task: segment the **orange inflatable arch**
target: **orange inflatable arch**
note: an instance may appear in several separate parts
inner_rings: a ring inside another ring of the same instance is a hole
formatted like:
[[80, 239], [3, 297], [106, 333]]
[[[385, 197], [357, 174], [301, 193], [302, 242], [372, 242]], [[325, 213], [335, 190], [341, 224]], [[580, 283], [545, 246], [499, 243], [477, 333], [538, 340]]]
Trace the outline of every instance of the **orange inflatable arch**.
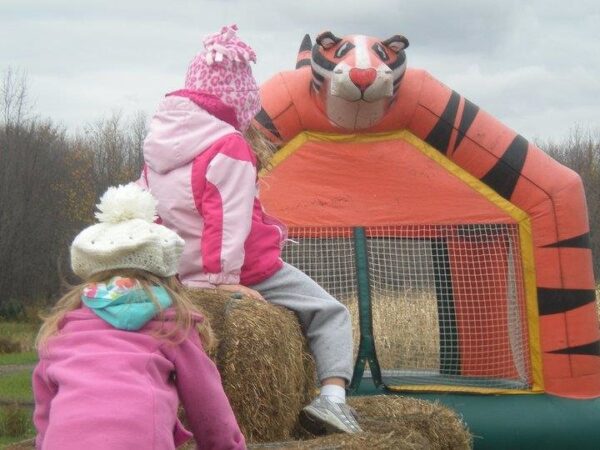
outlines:
[[[441, 301], [451, 299], [451, 325], [457, 330], [453, 337], [439, 335], [441, 341], [456, 348], [461, 360], [449, 372], [466, 379], [525, 377], [525, 386], [515, 391], [544, 392], [572, 398], [600, 397], [600, 337], [596, 309], [586, 201], [580, 177], [545, 154], [540, 149], [423, 70], [406, 68], [404, 51], [409, 42], [399, 35], [384, 41], [362, 36], [338, 38], [329, 32], [320, 35], [314, 48], [306, 37], [302, 45], [296, 70], [278, 73], [261, 87], [263, 107], [256, 122], [265, 134], [281, 145], [270, 170], [262, 174], [261, 199], [266, 209], [288, 224], [292, 238], [342, 239], [357, 229], [372, 243], [413, 239], [439, 249], [445, 264], [449, 280], [444, 292], [436, 285], [439, 314], [442, 321]], [[513, 333], [520, 336], [526, 357], [521, 365], [513, 359], [480, 367], [480, 355], [505, 355], [514, 351]], [[340, 103], [346, 85], [332, 81], [347, 74], [348, 78], [364, 98]], [[396, 79], [380, 81], [386, 94], [384, 100], [365, 101], [369, 87], [390, 72]], [[477, 392], [481, 386], [467, 382], [460, 386], [429, 383], [432, 390], [463, 390]], [[428, 390], [427, 384], [412, 386], [410, 381], [400, 383], [404, 389]], [[494, 341], [486, 340], [492, 329], [487, 317], [494, 317]], [[512, 313], [520, 317], [516, 328], [508, 323]], [[507, 297], [514, 298], [513, 313], [507, 312]], [[381, 62], [392, 69], [381, 70]], [[371, 371], [378, 370], [369, 359]]]

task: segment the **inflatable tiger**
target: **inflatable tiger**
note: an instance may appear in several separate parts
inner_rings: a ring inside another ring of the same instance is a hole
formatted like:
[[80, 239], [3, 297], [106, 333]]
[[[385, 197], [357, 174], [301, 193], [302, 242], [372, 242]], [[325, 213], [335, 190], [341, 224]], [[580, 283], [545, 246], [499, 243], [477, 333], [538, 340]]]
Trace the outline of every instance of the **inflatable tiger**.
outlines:
[[350, 36], [344, 39], [337, 37], [330, 32], [324, 32], [317, 37], [317, 45], [313, 47], [311, 60], [312, 74], [312, 87], [318, 107], [326, 114], [330, 121], [343, 128], [350, 129], [362, 129], [370, 127], [381, 119], [393, 100], [406, 68], [406, 58], [404, 50], [408, 45], [408, 40], [402, 36], [397, 35], [381, 42], [365, 36]]
[[[382, 40], [362, 35], [352, 35], [341, 38], [336, 36], [329, 30], [317, 36], [314, 47], [309, 36], [305, 36], [300, 48], [295, 71], [283, 75], [284, 80], [274, 79], [262, 88], [272, 92], [268, 99], [263, 98], [264, 109], [257, 117], [258, 122], [272, 133], [275, 138], [282, 139], [281, 131], [288, 136], [287, 130], [278, 130], [274, 122], [281, 122], [280, 114], [286, 115], [292, 123], [282, 123], [284, 129], [289, 128], [293, 134], [294, 125], [305, 121], [301, 111], [306, 111], [313, 117], [315, 112], [309, 112], [315, 104], [323, 116], [313, 118], [323, 121], [322, 127], [317, 124], [310, 129], [327, 129], [329, 124], [337, 128], [350, 131], [367, 129], [380, 122], [394, 102], [402, 79], [406, 70], [406, 57], [405, 50], [410, 43], [404, 36], [395, 35], [388, 39]], [[299, 113], [295, 116], [284, 113], [292, 104]], [[289, 92], [298, 90], [304, 94], [296, 99]], [[310, 90], [310, 96], [305, 96], [306, 89], [299, 86], [307, 86]], [[275, 100], [278, 104], [270, 104], [269, 99]], [[273, 89], [277, 89], [277, 95], [273, 95]], [[281, 84], [278, 90], [276, 84]], [[286, 85], [293, 89], [286, 89]]]

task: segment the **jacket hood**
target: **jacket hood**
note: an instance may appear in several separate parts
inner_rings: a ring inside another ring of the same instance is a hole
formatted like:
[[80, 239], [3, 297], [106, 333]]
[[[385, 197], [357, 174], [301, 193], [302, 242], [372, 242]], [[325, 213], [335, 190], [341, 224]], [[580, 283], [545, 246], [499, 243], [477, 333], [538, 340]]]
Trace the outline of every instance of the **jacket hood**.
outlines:
[[158, 109], [152, 119], [149, 132], [144, 142], [144, 158], [146, 163], [153, 171], [162, 174], [187, 164], [221, 138], [229, 134], [238, 132], [233, 126], [217, 118], [206, 111], [189, 98], [176, 95], [171, 95], [164, 98], [159, 105]]

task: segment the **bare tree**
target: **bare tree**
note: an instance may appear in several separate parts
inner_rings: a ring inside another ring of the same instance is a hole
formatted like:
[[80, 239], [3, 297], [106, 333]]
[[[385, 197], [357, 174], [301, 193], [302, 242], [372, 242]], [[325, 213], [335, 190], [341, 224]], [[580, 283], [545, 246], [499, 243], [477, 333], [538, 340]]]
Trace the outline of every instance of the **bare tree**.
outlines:
[[97, 195], [101, 195], [109, 185], [128, 183], [139, 176], [143, 162], [142, 146], [146, 133], [146, 116], [142, 113], [137, 113], [131, 121], [125, 120], [120, 112], [115, 112], [109, 117], [95, 122], [86, 126], [81, 140], [93, 156], [93, 171]]
[[0, 86], [0, 93], [1, 113], [0, 122], [8, 126], [4, 131], [11, 128], [11, 125], [23, 123], [26, 119], [31, 111], [31, 107], [28, 100], [27, 89], [27, 77], [24, 72], [16, 71], [10, 67], [3, 73], [2, 82]]
[[27, 87], [25, 77], [15, 78], [13, 71], [8, 73], [2, 78], [0, 105], [2, 113], [0, 128], [0, 264], [2, 270], [0, 277], [0, 301], [13, 298], [23, 301], [48, 296], [55, 292], [58, 285], [56, 266], [56, 256], [61, 248], [66, 245], [67, 230], [72, 225], [66, 220], [64, 186], [70, 176], [65, 163], [69, 147], [69, 143], [64, 130], [55, 126], [49, 121], [41, 121], [30, 115], [30, 106], [27, 102]]
[[148, 119], [146, 114], [139, 110], [133, 117], [128, 124], [128, 132], [127, 136], [128, 144], [127, 146], [128, 162], [129, 169], [134, 171], [136, 176], [138, 175], [143, 165], [143, 144], [148, 131]]

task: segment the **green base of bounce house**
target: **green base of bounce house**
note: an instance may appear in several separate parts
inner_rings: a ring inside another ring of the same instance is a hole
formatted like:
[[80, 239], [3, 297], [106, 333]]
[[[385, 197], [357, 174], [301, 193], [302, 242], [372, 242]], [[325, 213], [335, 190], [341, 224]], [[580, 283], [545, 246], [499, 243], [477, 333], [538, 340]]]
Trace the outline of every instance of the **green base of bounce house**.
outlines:
[[383, 394], [404, 395], [429, 401], [438, 402], [458, 412], [463, 419], [473, 436], [474, 450], [536, 450], [540, 449], [549, 450], [595, 450], [600, 449], [600, 398], [587, 400], [577, 400], [562, 398], [545, 394], [515, 395], [450, 394], [438, 393], [400, 393], [389, 391], [384, 386], [376, 387], [369, 378], [364, 378], [355, 393], [359, 395], [379, 395]]

